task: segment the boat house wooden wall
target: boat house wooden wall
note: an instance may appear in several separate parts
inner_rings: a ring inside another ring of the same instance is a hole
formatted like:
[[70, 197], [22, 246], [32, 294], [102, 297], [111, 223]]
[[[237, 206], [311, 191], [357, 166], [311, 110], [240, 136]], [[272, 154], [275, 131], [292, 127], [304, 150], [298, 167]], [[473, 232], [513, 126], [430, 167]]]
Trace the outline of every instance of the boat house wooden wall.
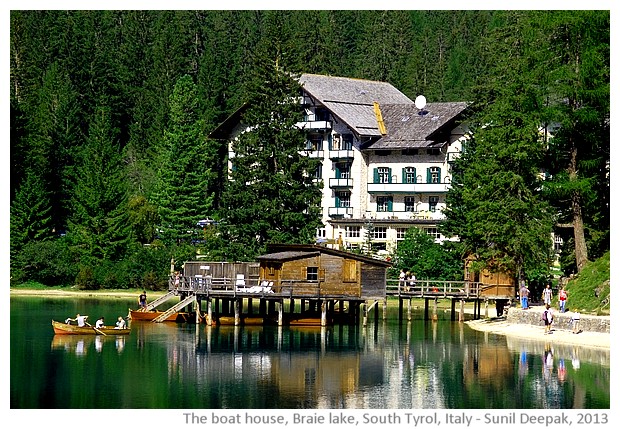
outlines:
[[273, 287], [276, 292], [286, 293], [290, 292], [296, 296], [305, 295], [312, 297], [318, 297], [340, 299], [381, 299], [386, 297], [386, 277], [387, 269], [392, 263], [351, 253], [314, 245], [279, 244], [268, 246], [269, 253], [256, 258], [260, 264], [260, 278], [273, 282]]

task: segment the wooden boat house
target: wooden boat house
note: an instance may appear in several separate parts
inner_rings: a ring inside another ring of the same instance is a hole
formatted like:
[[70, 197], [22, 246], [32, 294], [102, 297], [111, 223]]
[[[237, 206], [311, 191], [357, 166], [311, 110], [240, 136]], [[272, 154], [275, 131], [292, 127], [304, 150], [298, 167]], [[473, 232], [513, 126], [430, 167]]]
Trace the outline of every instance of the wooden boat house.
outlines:
[[270, 253], [257, 257], [260, 264], [260, 278], [266, 280], [273, 285], [274, 292], [293, 295], [297, 297], [356, 300], [381, 299], [386, 298], [386, 270], [392, 263], [360, 255], [316, 245], [300, 245], [289, 244], [268, 246]]

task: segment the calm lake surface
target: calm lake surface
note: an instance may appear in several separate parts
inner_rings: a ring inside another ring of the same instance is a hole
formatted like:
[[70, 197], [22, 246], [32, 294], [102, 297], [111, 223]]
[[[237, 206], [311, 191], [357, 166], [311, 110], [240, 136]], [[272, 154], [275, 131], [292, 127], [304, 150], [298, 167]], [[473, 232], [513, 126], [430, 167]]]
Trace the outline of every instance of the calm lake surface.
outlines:
[[541, 340], [518, 340], [471, 330], [464, 324], [450, 321], [448, 312], [438, 322], [424, 321], [422, 312], [415, 313], [412, 321], [399, 323], [395, 308], [387, 320], [369, 321], [368, 327], [338, 326], [325, 328], [263, 327], [210, 327], [192, 324], [133, 322], [129, 336], [58, 336], [53, 333], [51, 319], [62, 320], [77, 313], [88, 314], [91, 324], [101, 315], [111, 324], [135, 305], [136, 299], [106, 298], [38, 298], [17, 296], [10, 299], [10, 406], [15, 409], [113, 409], [328, 409], [420, 409], [435, 408], [458, 409], [525, 409], [610, 408], [610, 351], [570, 346], [552, 346]]

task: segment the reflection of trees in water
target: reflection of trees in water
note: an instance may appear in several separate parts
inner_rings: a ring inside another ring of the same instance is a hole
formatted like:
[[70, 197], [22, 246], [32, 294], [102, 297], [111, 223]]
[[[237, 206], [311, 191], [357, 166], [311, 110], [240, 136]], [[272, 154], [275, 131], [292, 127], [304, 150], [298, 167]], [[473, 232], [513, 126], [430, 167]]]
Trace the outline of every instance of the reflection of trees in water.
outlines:
[[[462, 323], [415, 321], [397, 324], [380, 321], [364, 328], [355, 326], [336, 326], [325, 328], [198, 326], [180, 327], [175, 325], [162, 344], [167, 350], [169, 384], [194, 393], [195, 398], [184, 398], [184, 405], [208, 408], [500, 408], [553, 408], [560, 403], [581, 403], [571, 358], [563, 355], [566, 365], [562, 381], [558, 380], [559, 351], [554, 350], [553, 371], [546, 382], [543, 376], [543, 349], [519, 345], [516, 350], [507, 345], [506, 338], [472, 331]], [[145, 332], [147, 342], [153, 333]], [[601, 376], [610, 373], [603, 368]]]

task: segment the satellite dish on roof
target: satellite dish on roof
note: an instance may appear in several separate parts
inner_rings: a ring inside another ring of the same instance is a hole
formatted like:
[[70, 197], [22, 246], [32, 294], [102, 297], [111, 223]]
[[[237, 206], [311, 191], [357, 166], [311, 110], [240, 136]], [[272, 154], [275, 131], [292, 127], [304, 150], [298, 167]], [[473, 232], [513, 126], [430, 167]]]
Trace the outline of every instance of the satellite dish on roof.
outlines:
[[418, 109], [423, 110], [426, 105], [426, 100], [425, 96], [421, 95], [419, 95], [415, 100], [415, 105]]

